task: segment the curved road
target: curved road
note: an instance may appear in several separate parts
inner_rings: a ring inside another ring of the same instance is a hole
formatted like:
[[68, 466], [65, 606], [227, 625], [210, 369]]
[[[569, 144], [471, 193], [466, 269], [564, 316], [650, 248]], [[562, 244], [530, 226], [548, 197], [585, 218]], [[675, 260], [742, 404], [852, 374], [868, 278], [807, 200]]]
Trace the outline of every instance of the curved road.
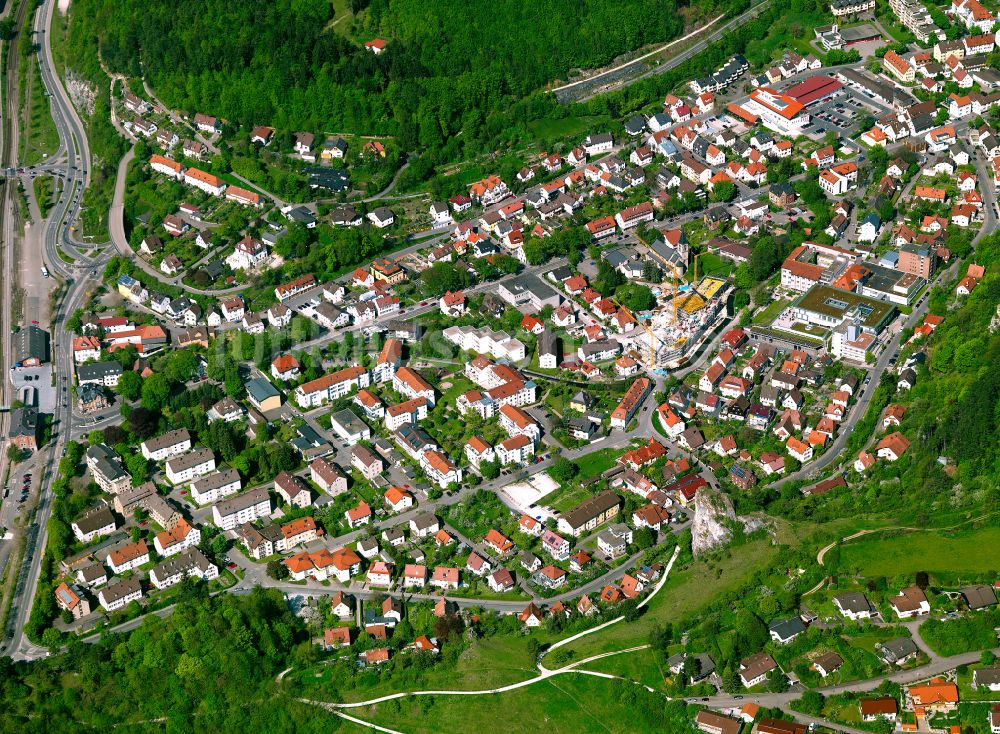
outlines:
[[[43, 257], [52, 274], [64, 280], [68, 287], [52, 318], [53, 367], [56, 376], [72, 374], [72, 336], [65, 327], [65, 317], [84, 302], [89, 285], [87, 278], [76, 278], [76, 266], [68, 266], [58, 255], [58, 246], [72, 221], [78, 216], [82, 190], [89, 183], [90, 152], [83, 126], [61, 83], [54, 74], [48, 29], [57, 0], [46, 0], [35, 14], [35, 31], [42, 39], [42, 50], [38, 60], [44, 85], [50, 95], [52, 115], [66, 156], [65, 185], [48, 219], [40, 223], [44, 248]], [[28, 619], [40, 576], [42, 558], [47, 538], [47, 524], [52, 511], [52, 483], [55, 478], [57, 464], [71, 435], [74, 418], [69, 407], [57, 398], [53, 414], [53, 423], [59, 425], [52, 442], [38, 453], [41, 477], [38, 504], [27, 530], [27, 542], [16, 590], [11, 603], [7, 629], [14, 630], [10, 639], [5, 634], [0, 648], [16, 659], [37, 657], [47, 651], [34, 645], [24, 635], [24, 626]]]
[[163, 273], [135, 252], [130, 245], [125, 234], [124, 223], [124, 199], [128, 167], [136, 155], [132, 147], [122, 158], [119, 163], [111, 207], [109, 211], [109, 233], [115, 249], [129, 260], [156, 282], [168, 283], [189, 293], [212, 296], [223, 296], [245, 290], [247, 285], [240, 285], [222, 289], [203, 289], [187, 285], [181, 278], [168, 281], [163, 279]]

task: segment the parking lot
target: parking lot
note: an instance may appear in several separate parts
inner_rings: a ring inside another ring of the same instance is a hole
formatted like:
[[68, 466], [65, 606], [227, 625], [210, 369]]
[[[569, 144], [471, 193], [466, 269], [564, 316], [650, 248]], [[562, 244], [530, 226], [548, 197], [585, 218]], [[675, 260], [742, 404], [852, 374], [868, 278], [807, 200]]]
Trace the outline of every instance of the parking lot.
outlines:
[[[16, 399], [24, 401], [27, 405], [33, 405], [38, 408], [41, 413], [53, 414], [56, 402], [58, 388], [53, 383], [51, 365], [44, 365], [37, 367], [11, 369], [10, 375]], [[29, 399], [25, 400], [26, 395]]]
[[852, 89], [845, 87], [809, 108], [811, 119], [809, 124], [802, 129], [810, 136], [822, 136], [832, 131], [844, 138], [848, 137], [858, 129], [858, 122], [867, 115], [877, 118], [885, 114], [887, 109], [864, 97]]

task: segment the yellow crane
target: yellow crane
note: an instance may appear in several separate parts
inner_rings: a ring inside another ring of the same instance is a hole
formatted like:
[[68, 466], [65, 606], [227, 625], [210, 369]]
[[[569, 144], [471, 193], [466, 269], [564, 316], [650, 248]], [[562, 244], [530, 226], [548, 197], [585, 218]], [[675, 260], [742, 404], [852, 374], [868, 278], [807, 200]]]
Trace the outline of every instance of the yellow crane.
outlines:
[[617, 298], [612, 298], [613, 302], [635, 322], [646, 331], [649, 338], [649, 352], [647, 366], [651, 369], [656, 368], [655, 349], [656, 338], [653, 329], [643, 321], [639, 319], [625, 306], [618, 301]]

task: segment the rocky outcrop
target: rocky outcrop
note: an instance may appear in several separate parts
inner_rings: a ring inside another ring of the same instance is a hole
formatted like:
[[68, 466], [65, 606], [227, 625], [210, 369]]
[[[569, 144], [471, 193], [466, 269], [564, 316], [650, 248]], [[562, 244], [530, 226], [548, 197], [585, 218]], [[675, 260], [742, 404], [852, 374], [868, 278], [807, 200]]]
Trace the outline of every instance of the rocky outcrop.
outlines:
[[764, 523], [759, 517], [741, 517], [737, 515], [729, 496], [719, 490], [704, 486], [696, 493], [694, 518], [692, 525], [692, 552], [695, 557], [727, 544], [732, 540], [733, 528], [741, 526], [746, 533], [750, 533], [763, 527]]

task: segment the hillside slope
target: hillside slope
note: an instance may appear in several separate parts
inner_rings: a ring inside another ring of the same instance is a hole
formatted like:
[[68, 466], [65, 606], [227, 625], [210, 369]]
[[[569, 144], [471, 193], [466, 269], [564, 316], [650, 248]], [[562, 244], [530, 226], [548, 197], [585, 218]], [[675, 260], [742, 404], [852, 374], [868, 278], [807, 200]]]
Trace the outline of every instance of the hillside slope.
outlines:
[[[278, 0], [264, 4], [202, 0], [74, 0], [70, 30], [70, 57], [94, 75], [98, 71], [95, 48], [109, 71], [145, 77], [168, 105], [190, 111], [201, 110], [241, 124], [270, 124], [280, 127], [399, 135], [406, 144], [438, 148], [458, 132], [477, 139], [489, 125], [489, 114], [577, 68], [605, 64], [624, 52], [677, 36], [684, 26], [675, 0], [473, 0], [459, 4], [445, 0], [374, 0], [352, 24], [353, 39], [343, 25], [330, 32], [334, 12], [329, 0]], [[388, 40], [388, 48], [379, 56], [365, 51], [361, 42], [378, 36]]]

